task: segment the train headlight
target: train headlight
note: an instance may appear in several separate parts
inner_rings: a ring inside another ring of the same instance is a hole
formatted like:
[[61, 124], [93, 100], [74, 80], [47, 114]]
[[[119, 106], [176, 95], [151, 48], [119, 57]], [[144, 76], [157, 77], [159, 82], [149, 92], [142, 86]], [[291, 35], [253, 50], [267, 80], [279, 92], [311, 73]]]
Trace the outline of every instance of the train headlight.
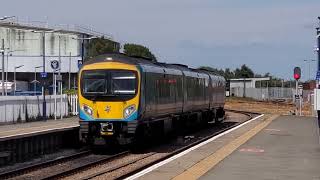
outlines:
[[134, 113], [136, 109], [135, 105], [132, 105], [128, 106], [128, 107], [124, 109], [124, 118], [126, 118], [133, 114], [133, 111]]
[[83, 109], [85, 113], [91, 116], [93, 115], [93, 109], [90, 107], [86, 105], [83, 105]]

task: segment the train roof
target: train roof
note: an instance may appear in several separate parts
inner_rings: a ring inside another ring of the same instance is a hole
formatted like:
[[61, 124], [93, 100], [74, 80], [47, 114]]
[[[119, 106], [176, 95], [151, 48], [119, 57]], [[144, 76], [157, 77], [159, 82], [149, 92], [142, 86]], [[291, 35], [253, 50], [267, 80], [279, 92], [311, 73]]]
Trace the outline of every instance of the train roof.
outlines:
[[119, 62], [136, 65], [139, 65], [143, 70], [152, 72], [152, 71], [161, 73], [165, 72], [167, 74], [182, 74], [178, 71], [181, 70], [185, 75], [195, 77], [201, 76], [203, 77], [206, 75], [221, 77], [221, 76], [211, 71], [209, 71], [205, 69], [194, 69], [190, 68], [186, 65], [172, 63], [174, 64], [159, 62], [155, 62], [150, 59], [143, 57], [133, 56], [129, 56], [125, 54], [117, 53], [113, 53], [109, 54], [104, 54], [90, 59], [83, 64], [86, 65], [96, 63], [112, 61], [115, 62]]
[[137, 65], [140, 64], [149, 64], [151, 65], [155, 63], [146, 58], [141, 57], [139, 58], [135, 56], [128, 56], [124, 54], [118, 53], [112, 53], [110, 54], [106, 54], [100, 55], [90, 59], [86, 62], [83, 64], [86, 65], [96, 63], [112, 61], [116, 62], [120, 62], [124, 63]]

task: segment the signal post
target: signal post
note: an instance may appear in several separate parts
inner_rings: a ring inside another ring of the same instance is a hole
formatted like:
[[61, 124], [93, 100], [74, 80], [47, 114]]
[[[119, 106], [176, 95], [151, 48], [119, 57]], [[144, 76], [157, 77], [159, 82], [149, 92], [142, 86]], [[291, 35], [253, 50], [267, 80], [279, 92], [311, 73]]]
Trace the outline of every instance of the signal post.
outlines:
[[294, 70], [294, 78], [296, 81], [296, 88], [295, 99], [296, 109], [295, 114], [297, 115], [299, 111], [299, 114], [301, 117], [302, 113], [301, 111], [302, 107], [302, 92], [298, 89], [300, 89], [298, 83], [298, 82], [301, 77], [301, 68], [299, 67], [295, 67]]
[[[320, 17], [318, 17], [319, 22], [319, 26], [316, 28], [317, 42], [317, 47], [316, 49], [318, 61], [317, 72], [317, 74], [320, 73]], [[317, 110], [318, 119], [318, 123], [319, 133], [320, 131], [320, 111], [319, 107], [315, 107], [316, 111]], [[316, 84], [317, 84], [316, 88], [319, 89], [320, 89], [320, 87], [318, 77], [315, 79], [317, 79]], [[318, 97], [315, 96], [315, 101], [314, 101], [317, 106], [318, 103]], [[317, 94], [319, 93], [314, 93]], [[317, 91], [316, 89], [315, 91]]]

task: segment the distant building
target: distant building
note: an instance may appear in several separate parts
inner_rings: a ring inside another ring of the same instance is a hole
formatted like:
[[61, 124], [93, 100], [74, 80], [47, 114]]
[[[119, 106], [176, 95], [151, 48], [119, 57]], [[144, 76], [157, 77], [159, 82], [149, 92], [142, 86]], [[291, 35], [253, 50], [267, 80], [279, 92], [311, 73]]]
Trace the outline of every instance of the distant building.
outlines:
[[264, 81], [270, 81], [270, 77], [266, 77], [264, 78], [244, 78], [234, 79], [230, 79], [230, 89], [235, 88], [244, 88], [242, 87], [249, 88], [256, 88], [256, 84], [261, 82]]
[[[27, 24], [7, 22], [0, 22], [0, 50], [2, 45], [2, 39], [4, 39], [5, 53], [5, 64], [4, 68], [8, 76], [4, 76], [9, 82], [13, 82], [14, 72], [16, 69], [16, 79], [20, 81], [25, 81], [29, 83], [29, 90], [34, 90], [34, 86], [30, 83], [35, 80], [35, 70], [38, 81], [40, 78], [40, 74], [43, 70], [42, 66], [43, 64], [43, 48], [45, 51], [45, 71], [48, 72], [48, 83], [52, 83], [52, 69], [49, 63], [53, 60], [59, 60], [59, 53], [61, 58], [61, 72], [63, 76], [63, 86], [64, 88], [68, 87], [69, 77], [69, 71], [71, 76], [71, 82], [70, 86], [72, 87], [76, 86], [76, 81], [78, 69], [78, 62], [82, 60], [86, 55], [86, 46], [89, 41], [88, 38], [95, 36], [103, 36], [103, 34], [84, 28], [77, 28], [80, 30], [65, 30], [61, 29], [44, 27]], [[114, 46], [120, 47], [119, 43], [114, 41]], [[43, 31], [45, 36], [45, 43], [43, 43]], [[37, 90], [42, 89], [38, 85]], [[0, 58], [0, 68], [2, 63]], [[20, 68], [14, 68], [22, 65]]]

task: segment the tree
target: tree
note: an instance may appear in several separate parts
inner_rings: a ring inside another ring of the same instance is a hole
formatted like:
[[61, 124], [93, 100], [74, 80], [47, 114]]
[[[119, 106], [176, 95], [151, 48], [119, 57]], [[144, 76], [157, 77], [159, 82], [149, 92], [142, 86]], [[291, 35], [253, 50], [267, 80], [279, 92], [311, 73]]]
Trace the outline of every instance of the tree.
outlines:
[[94, 57], [102, 54], [111, 53], [119, 52], [119, 44], [116, 42], [106, 39], [103, 37], [99, 38], [97, 38], [90, 40], [89, 44], [87, 46], [87, 57]]
[[129, 56], [138, 56], [148, 58], [152, 60], [150, 61], [157, 61], [157, 60], [154, 54], [146, 47], [141, 45], [135, 44], [125, 44], [124, 47], [124, 53], [128, 55]]
[[249, 67], [244, 64], [243, 64], [239, 70], [238, 68], [233, 72], [235, 73], [235, 77], [238, 78], [252, 78], [254, 77], [254, 73]]
[[202, 66], [197, 69], [206, 69], [204, 70], [210, 71], [218, 75], [224, 76], [224, 72], [221, 68], [220, 70], [218, 69], [207, 66]]
[[224, 78], [226, 79], [230, 79], [235, 78], [235, 75], [233, 71], [232, 71], [228, 68], [226, 68], [224, 74]]

